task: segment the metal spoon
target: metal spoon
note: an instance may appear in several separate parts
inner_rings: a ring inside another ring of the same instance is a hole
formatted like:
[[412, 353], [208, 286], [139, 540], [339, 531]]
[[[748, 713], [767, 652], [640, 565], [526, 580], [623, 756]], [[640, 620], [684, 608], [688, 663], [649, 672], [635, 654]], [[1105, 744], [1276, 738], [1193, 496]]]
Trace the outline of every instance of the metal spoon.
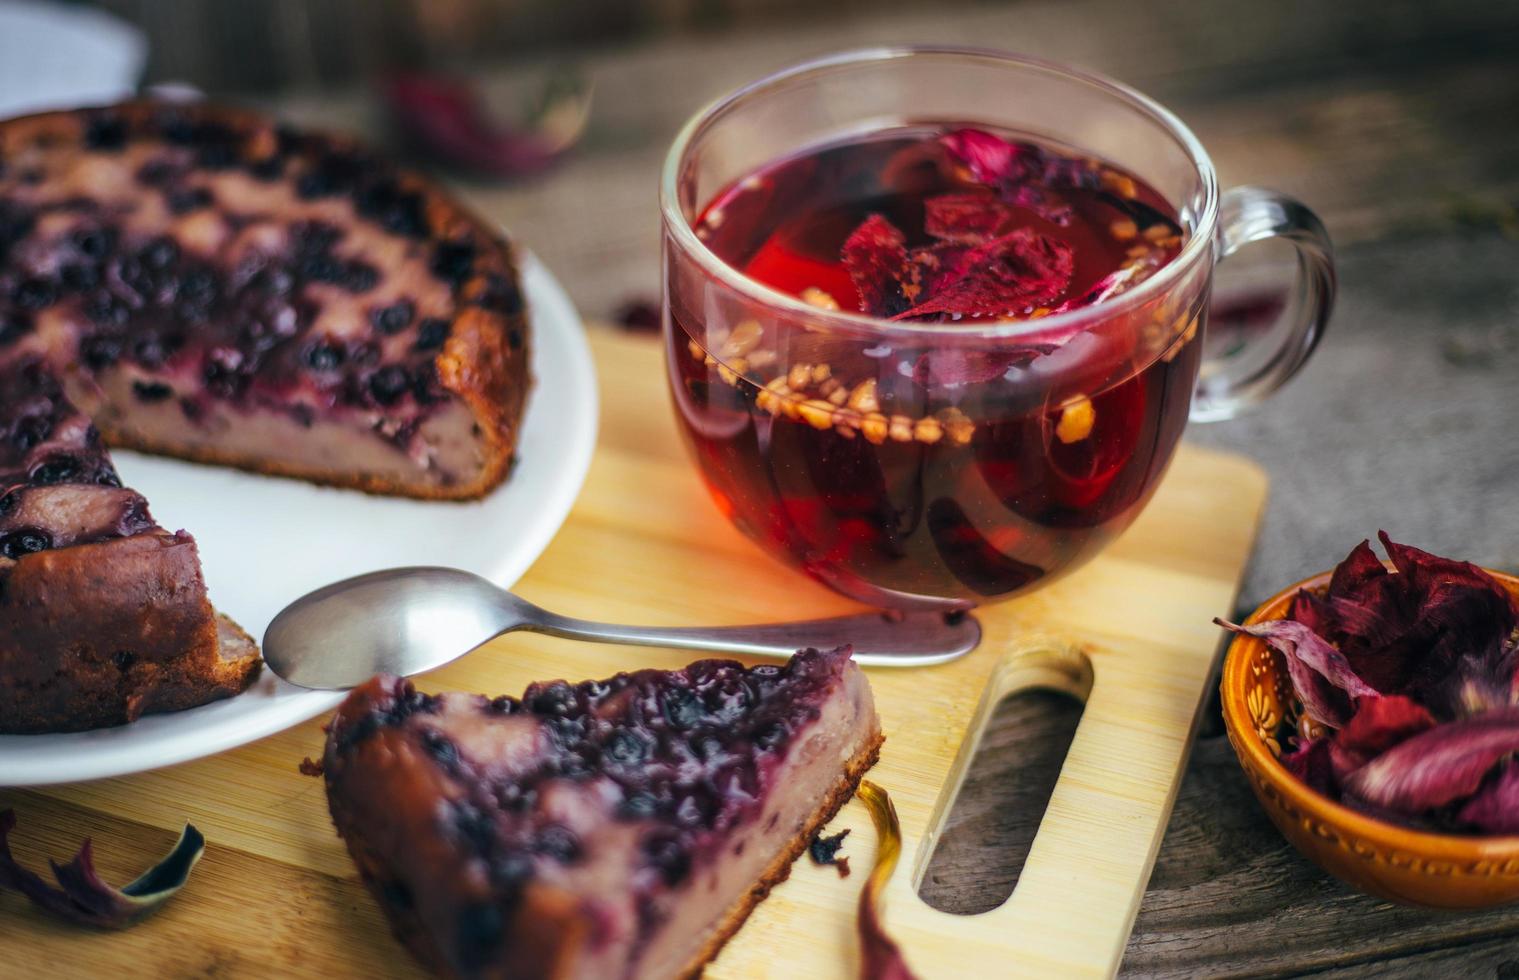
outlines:
[[969, 653], [980, 642], [981, 628], [971, 615], [922, 612], [901, 614], [873, 613], [796, 623], [716, 628], [632, 627], [584, 621], [550, 613], [469, 572], [441, 567], [408, 567], [370, 573], [328, 585], [293, 602], [274, 618], [263, 638], [263, 658], [276, 675], [307, 688], [340, 689], [355, 686], [377, 673], [412, 675], [444, 666], [497, 636], [518, 630], [598, 642], [787, 657], [800, 648], [854, 644], [856, 661], [864, 665], [907, 667], [944, 663]]

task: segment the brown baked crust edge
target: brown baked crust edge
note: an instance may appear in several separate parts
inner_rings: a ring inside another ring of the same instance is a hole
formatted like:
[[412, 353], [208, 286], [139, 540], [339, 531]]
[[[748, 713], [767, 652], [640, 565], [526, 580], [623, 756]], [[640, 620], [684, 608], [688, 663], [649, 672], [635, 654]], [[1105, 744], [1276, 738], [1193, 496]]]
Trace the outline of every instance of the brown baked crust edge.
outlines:
[[[195, 450], [137, 436], [105, 423], [99, 426], [106, 443], [112, 446], [379, 495], [424, 499], [469, 501], [482, 498], [506, 479], [513, 465], [529, 388], [532, 341], [525, 296], [519, 313], [503, 314], [468, 303], [486, 288], [488, 274], [503, 276], [522, 292], [520, 266], [513, 245], [438, 184], [412, 169], [393, 165], [399, 186], [423, 194], [429, 231], [434, 238], [468, 238], [478, 249], [474, 275], [460, 287], [461, 301], [451, 323], [449, 339], [434, 361], [441, 384], [470, 410], [481, 439], [481, 467], [474, 480], [449, 485], [403, 482], [375, 474], [340, 475], [276, 461], [260, 460], [212, 450]], [[115, 112], [135, 125], [160, 112], [172, 111], [188, 119], [213, 121], [244, 133], [273, 135], [277, 120], [253, 110], [211, 103], [182, 104], [135, 100], [112, 105], [45, 112], [0, 121], [0, 155], [12, 145], [40, 138], [79, 139], [85, 121], [92, 112]], [[367, 143], [346, 135], [304, 130], [303, 135], [321, 140], [329, 149], [370, 152]], [[513, 335], [520, 339], [515, 347], [509, 340]]]
[[777, 855], [758, 881], [726, 914], [702, 948], [676, 976], [681, 980], [695, 980], [742, 926], [753, 911], [769, 894], [774, 887], [787, 879], [795, 862], [806, 850], [817, 833], [828, 824], [848, 800], [853, 797], [864, 774], [877, 762], [884, 737], [878, 729], [873, 738], [846, 765], [843, 774], [833, 790], [823, 801], [805, 827], [791, 842], [789, 847]]
[[[24, 556], [9, 568], [0, 586], [0, 734], [44, 734], [91, 730], [125, 724], [145, 715], [182, 710], [238, 694], [255, 681], [262, 663], [255, 642], [230, 620], [215, 613], [206, 598], [193, 539], [160, 531]], [[96, 616], [78, 612], [94, 607]]]

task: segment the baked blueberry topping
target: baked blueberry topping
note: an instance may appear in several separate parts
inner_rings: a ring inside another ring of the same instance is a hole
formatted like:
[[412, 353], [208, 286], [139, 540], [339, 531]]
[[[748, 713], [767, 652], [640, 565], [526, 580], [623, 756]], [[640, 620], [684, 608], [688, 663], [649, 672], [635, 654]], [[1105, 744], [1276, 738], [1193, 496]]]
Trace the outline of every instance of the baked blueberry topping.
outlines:
[[53, 283], [45, 279], [33, 277], [22, 280], [13, 290], [11, 300], [20, 310], [32, 311], [40, 310], [52, 304], [57, 299], [57, 291]]
[[172, 388], [161, 382], [148, 382], [137, 380], [132, 385], [134, 395], [139, 400], [146, 403], [158, 403], [172, 398], [174, 393]]
[[370, 316], [371, 322], [378, 331], [386, 335], [393, 335], [400, 332], [410, 325], [414, 314], [414, 305], [405, 299], [393, 304], [373, 310]]
[[167, 206], [173, 215], [182, 215], [209, 206], [213, 203], [214, 197], [209, 189], [201, 187], [178, 189], [170, 191], [166, 199]]
[[13, 560], [17, 560], [26, 555], [47, 550], [52, 546], [52, 538], [47, 532], [37, 528], [24, 528], [11, 531], [0, 538], [0, 555]]
[[440, 242], [435, 248], [430, 267], [433, 273], [441, 279], [456, 287], [471, 276], [476, 253], [473, 243], [466, 241]]
[[420, 352], [428, 352], [441, 349], [446, 341], [450, 331], [449, 321], [438, 318], [428, 318], [423, 320], [419, 326], [414, 349]]
[[102, 151], [113, 151], [121, 149], [125, 144], [127, 137], [127, 128], [124, 120], [114, 116], [101, 116], [93, 119], [86, 125], [84, 138], [86, 146], [93, 150]]
[[30, 316], [13, 311], [8, 313], [0, 313], [0, 347], [4, 347], [18, 340], [23, 336], [31, 331], [33, 324]]

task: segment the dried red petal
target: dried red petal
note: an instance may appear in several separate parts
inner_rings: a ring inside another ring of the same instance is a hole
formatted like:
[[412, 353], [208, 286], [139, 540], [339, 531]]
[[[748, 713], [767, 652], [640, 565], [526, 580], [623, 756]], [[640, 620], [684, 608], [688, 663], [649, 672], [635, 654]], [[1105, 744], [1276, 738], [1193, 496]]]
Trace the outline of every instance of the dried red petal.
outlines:
[[73, 859], [66, 864], [50, 862], [58, 887], [50, 885], [38, 875], [15, 862], [7, 838], [16, 822], [14, 810], [0, 811], [0, 887], [19, 891], [38, 907], [58, 917], [82, 925], [118, 929], [130, 926], [158, 909], [182, 887], [204, 851], [204, 837], [189, 823], [167, 857], [125, 886], [117, 889], [100, 879], [93, 865], [91, 840], [86, 839]]
[[1475, 565], [1441, 558], [1391, 541], [1383, 532], [1382, 539], [1398, 571], [1390, 572], [1364, 541], [1336, 568], [1325, 596], [1300, 595], [1293, 603], [1291, 616], [1340, 648], [1351, 665], [1369, 684], [1386, 693], [1407, 693], [1442, 716], [1463, 716], [1514, 702], [1514, 666], [1506, 645], [1519, 617], [1519, 603], [1493, 578]]
[[877, 834], [877, 844], [875, 860], [859, 899], [857, 927], [861, 942], [861, 980], [915, 980], [916, 976], [909, 967], [899, 945], [889, 935], [884, 926], [881, 905], [882, 896], [900, 858], [902, 843], [899, 821], [893, 804], [884, 789], [865, 779], [860, 784], [857, 794], [869, 811]]
[[911, 258], [921, 270], [922, 293], [917, 304], [892, 318], [901, 319], [956, 315], [969, 316], [999, 316], [1016, 314], [1056, 301], [1069, 284], [1074, 268], [1074, 250], [1066, 243], [1026, 228], [1019, 228], [1005, 235], [971, 247], [939, 247], [916, 250]]
[[1280, 761], [1289, 772], [1312, 789], [1333, 799], [1337, 799], [1339, 795], [1337, 779], [1332, 761], [1330, 739], [1321, 736], [1306, 743], [1293, 752], [1281, 756]]
[[1330, 755], [1334, 772], [1340, 780], [1383, 752], [1411, 737], [1434, 727], [1437, 722], [1426, 708], [1406, 696], [1392, 695], [1361, 700], [1353, 717], [1330, 739]]
[[1216, 618], [1217, 624], [1232, 631], [1258, 637], [1283, 654], [1296, 693], [1303, 702], [1305, 711], [1313, 721], [1336, 728], [1342, 727], [1352, 714], [1352, 698], [1378, 697], [1378, 692], [1365, 683], [1356, 673], [1341, 652], [1303, 624], [1290, 620], [1274, 620], [1241, 627]]
[[1519, 751], [1519, 709], [1505, 709], [1469, 719], [1445, 723], [1404, 740], [1343, 779], [1345, 794], [1370, 806], [1413, 816], [1424, 814], [1475, 794], [1487, 774], [1505, 758]]
[[1011, 210], [989, 194], [968, 192], [941, 195], [925, 200], [925, 229], [928, 234], [943, 240], [967, 244], [979, 244], [993, 237], [999, 229], [1011, 216]]
[[1029, 177], [1029, 169], [1026, 165], [1028, 144], [1015, 144], [986, 131], [970, 128], [964, 128], [942, 135], [939, 140], [953, 158], [966, 167], [977, 182], [993, 187], [1020, 182]]
[[575, 77], [560, 73], [548, 78], [537, 108], [521, 127], [507, 126], [491, 118], [476, 88], [467, 81], [434, 75], [412, 74], [395, 77], [382, 87], [382, 95], [398, 128], [415, 147], [448, 163], [491, 177], [514, 177], [542, 171], [554, 163], [581, 138], [589, 116], [590, 88]]
[[911, 299], [903, 292], [911, 275], [903, 233], [882, 215], [872, 214], [853, 231], [842, 248], [842, 261], [859, 293], [861, 310], [875, 316], [892, 316], [911, 306]]
[[1496, 778], [1490, 781], [1464, 805], [1459, 814], [1459, 819], [1483, 833], [1494, 834], [1519, 834], [1519, 763], [1510, 760]]

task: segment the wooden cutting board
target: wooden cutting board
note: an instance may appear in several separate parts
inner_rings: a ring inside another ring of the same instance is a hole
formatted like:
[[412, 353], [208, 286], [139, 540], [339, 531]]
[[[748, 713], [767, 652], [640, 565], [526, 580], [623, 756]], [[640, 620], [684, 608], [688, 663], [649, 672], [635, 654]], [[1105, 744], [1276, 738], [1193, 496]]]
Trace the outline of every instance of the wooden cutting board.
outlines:
[[[1211, 618], [1230, 612], [1266, 494], [1265, 476], [1248, 460], [1184, 446], [1158, 494], [1137, 524], [1092, 565], [1048, 588], [980, 612], [986, 636], [978, 652], [944, 667], [870, 672], [887, 740], [870, 778], [889, 791], [902, 818], [905, 857], [886, 896], [886, 924], [922, 976], [1109, 975], [1116, 970], [1172, 806], [1220, 640]], [[202, 829], [210, 844], [189, 885], [159, 915], [125, 934], [92, 933], [43, 919], [16, 894], [0, 894], [0, 975], [410, 977], [418, 972], [389, 932], [330, 826], [321, 781], [297, 773], [303, 756], [320, 757], [320, 719], [228, 754], [138, 776], [32, 791], [0, 791], [0, 806], [18, 810], [17, 855], [34, 866], [69, 855], [83, 836], [95, 837], [97, 862], [109, 880], [125, 881], [167, 849], [186, 819]], [[602, 429], [589, 480], [566, 526], [516, 589], [533, 602], [572, 615], [635, 623], [736, 623], [842, 614], [855, 606], [774, 563], [728, 525], [708, 500], [678, 441], [654, 343], [600, 331], [593, 344], [601, 372]], [[987, 716], [1004, 694], [1033, 685], [1085, 696], [1086, 710], [1013, 897], [995, 911], [965, 917], [937, 912], [914, 892]], [[707, 971], [713, 977], [837, 978], [858, 975], [854, 908], [876, 844], [868, 815], [856, 800], [832, 824], [853, 829], [845, 848], [857, 873], [846, 879], [803, 858]], [[580, 644], [525, 634], [498, 641], [419, 682], [423, 688], [518, 693], [533, 679], [601, 677], [628, 667], [679, 667], [686, 654]]]

